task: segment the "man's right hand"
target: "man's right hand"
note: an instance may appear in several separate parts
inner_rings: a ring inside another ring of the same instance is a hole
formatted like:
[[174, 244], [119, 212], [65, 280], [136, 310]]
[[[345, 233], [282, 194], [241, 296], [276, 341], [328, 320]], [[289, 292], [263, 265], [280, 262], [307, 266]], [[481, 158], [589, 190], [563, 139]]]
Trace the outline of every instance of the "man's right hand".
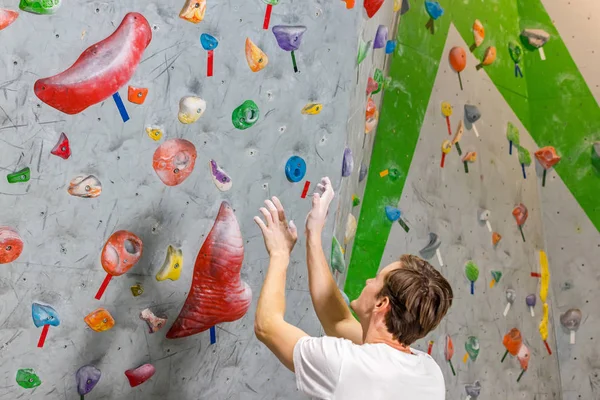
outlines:
[[329, 206], [334, 197], [334, 193], [332, 185], [328, 177], [323, 177], [317, 187], [317, 192], [313, 193], [312, 208], [307, 217], [306, 224], [306, 230], [307, 234], [315, 234], [320, 235], [325, 225], [326, 219], [328, 212]]

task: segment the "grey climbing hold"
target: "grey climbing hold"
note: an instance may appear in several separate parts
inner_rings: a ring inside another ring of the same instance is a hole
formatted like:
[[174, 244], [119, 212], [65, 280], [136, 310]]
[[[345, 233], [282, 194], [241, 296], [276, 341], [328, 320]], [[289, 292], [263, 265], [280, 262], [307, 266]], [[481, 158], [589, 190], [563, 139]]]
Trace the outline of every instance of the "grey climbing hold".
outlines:
[[438, 235], [430, 231], [429, 236], [429, 243], [423, 248], [419, 252], [423, 258], [428, 259], [432, 258], [436, 251], [440, 246], [441, 245], [441, 241], [438, 236]]
[[472, 400], [476, 400], [479, 396], [481, 391], [481, 385], [479, 381], [475, 381], [474, 384], [469, 384], [465, 385], [465, 390], [467, 394]]
[[407, 13], [410, 9], [410, 5], [409, 0], [402, 0], [401, 10], [400, 11], [400, 15], [403, 15]]
[[481, 114], [479, 110], [476, 106], [465, 104], [464, 108], [465, 114], [465, 116], [468, 122], [473, 123], [477, 121], [481, 118]]
[[362, 163], [361, 164], [359, 174], [359, 182], [362, 182], [365, 178], [367, 174], [368, 170], [367, 166]]
[[541, 29], [526, 29], [521, 32], [521, 36], [527, 39], [530, 45], [534, 47], [539, 48], [546, 44], [550, 37], [549, 33]]

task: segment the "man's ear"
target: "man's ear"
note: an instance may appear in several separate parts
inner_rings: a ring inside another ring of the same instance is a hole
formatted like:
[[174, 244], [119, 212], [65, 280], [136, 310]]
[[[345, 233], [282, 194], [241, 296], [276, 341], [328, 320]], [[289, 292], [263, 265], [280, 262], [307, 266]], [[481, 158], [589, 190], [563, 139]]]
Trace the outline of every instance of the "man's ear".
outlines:
[[386, 312], [389, 310], [390, 306], [390, 302], [388, 297], [387, 296], [383, 296], [379, 298], [378, 298], [375, 305], [375, 311], [381, 311]]

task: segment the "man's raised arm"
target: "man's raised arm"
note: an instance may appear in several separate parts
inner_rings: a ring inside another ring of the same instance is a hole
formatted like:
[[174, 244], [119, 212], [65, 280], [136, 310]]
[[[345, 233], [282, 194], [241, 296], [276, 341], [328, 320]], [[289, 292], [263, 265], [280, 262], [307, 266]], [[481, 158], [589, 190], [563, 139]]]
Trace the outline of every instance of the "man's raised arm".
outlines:
[[318, 187], [318, 193], [313, 194], [312, 209], [307, 218], [306, 224], [307, 246], [307, 260], [309, 280], [309, 287], [312, 300], [316, 313], [327, 335], [348, 339], [357, 344], [363, 344], [363, 331], [359, 322], [353, 317], [338, 288], [330, 269], [323, 251], [322, 240], [322, 233], [325, 223], [329, 206], [335, 195], [329, 178], [323, 178]]

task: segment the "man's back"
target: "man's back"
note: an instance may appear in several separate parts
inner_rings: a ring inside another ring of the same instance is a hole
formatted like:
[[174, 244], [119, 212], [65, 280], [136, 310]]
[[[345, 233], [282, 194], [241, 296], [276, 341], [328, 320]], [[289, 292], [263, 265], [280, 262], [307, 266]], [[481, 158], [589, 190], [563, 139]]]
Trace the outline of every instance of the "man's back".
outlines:
[[443, 376], [439, 367], [429, 355], [413, 349], [411, 354], [405, 353], [385, 344], [371, 344], [357, 345], [348, 340], [330, 337], [314, 338], [306, 337], [299, 340], [294, 349], [294, 365], [298, 389], [310, 396], [320, 399], [359, 400], [385, 400], [389, 399], [400, 400], [443, 400], [445, 396], [445, 388]]

